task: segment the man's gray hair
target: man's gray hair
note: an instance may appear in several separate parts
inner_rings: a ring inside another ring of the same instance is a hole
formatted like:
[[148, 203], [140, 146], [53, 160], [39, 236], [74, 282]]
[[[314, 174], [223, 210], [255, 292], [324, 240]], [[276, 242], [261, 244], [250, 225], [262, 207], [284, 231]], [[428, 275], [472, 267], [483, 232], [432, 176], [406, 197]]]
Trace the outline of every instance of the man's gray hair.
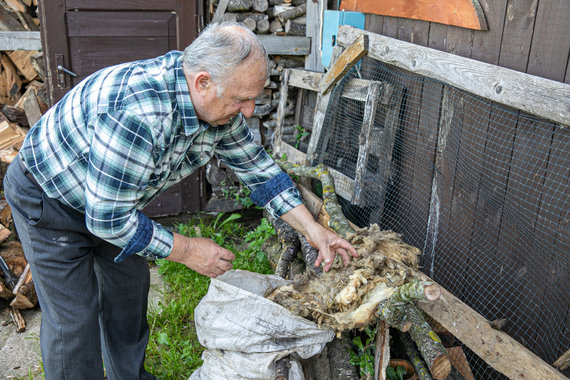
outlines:
[[[258, 59], [265, 63], [259, 79], [265, 79], [268, 74], [269, 61], [264, 46], [252, 31], [235, 22], [211, 23], [199, 35], [184, 51], [183, 59], [184, 69], [190, 73], [196, 73], [202, 71], [208, 72], [220, 90], [217, 95], [221, 97], [225, 85], [224, 80], [240, 65], [252, 59]], [[236, 32], [235, 28], [241, 29]]]

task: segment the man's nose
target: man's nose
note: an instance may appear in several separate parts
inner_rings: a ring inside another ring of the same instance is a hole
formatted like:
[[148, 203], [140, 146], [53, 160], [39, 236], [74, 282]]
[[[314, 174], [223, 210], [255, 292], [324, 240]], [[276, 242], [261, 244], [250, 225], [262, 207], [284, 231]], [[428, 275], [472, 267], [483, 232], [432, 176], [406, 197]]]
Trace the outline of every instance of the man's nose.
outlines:
[[247, 118], [250, 118], [253, 114], [255, 107], [255, 101], [256, 100], [252, 99], [250, 100], [244, 101], [240, 110], [243, 115]]

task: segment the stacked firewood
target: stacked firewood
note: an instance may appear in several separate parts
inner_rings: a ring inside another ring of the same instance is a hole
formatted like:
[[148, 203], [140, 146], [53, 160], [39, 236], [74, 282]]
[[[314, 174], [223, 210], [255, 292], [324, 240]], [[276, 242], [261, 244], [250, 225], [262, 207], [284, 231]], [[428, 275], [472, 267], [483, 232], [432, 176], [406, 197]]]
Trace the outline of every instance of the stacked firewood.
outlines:
[[[305, 20], [306, 6], [306, 0], [211, 0], [209, 5], [211, 18], [219, 21], [232, 21], [241, 23], [257, 34], [262, 35], [271, 34], [281, 36], [305, 36], [306, 32]], [[263, 92], [257, 99], [254, 114], [247, 121], [257, 143], [269, 149], [272, 142], [274, 128], [277, 124], [277, 109], [279, 104], [281, 83], [284, 69], [289, 68], [303, 68], [305, 64], [305, 56], [270, 55], [270, 74]], [[229, 211], [239, 208], [239, 204], [228, 202], [224, 194], [230, 190], [239, 192], [240, 183], [221, 164], [214, 159], [208, 165], [208, 172], [207, 179], [213, 190], [213, 197], [211, 201], [211, 211]], [[291, 140], [298, 131], [295, 127], [296, 99], [296, 93], [289, 97], [286, 109], [284, 128], [284, 139]], [[214, 14], [221, 15], [218, 20]], [[295, 88], [289, 91], [294, 92]], [[220, 8], [224, 8], [222, 13]]]
[[[47, 109], [46, 100], [46, 86], [44, 82], [44, 73], [43, 52], [36, 50], [16, 50], [12, 51], [0, 51], [0, 155], [3, 159], [15, 155], [11, 151], [19, 148], [27, 129], [36, 122]], [[33, 0], [6, 0], [0, 3], [0, 31], [20, 32], [27, 31], [39, 31], [39, 20], [37, 14], [37, 2]]]
[[[2, 181], [7, 167], [17, 155], [28, 130], [47, 110], [46, 91], [44, 80], [43, 52], [36, 50], [14, 50], [12, 51], [0, 51], [0, 190], [2, 190]], [[22, 246], [16, 235], [12, 221], [10, 208], [2, 196], [0, 203], [0, 298], [4, 299], [1, 304], [7, 303], [18, 332], [24, 331], [26, 324], [19, 310], [36, 307], [38, 302], [29, 266], [23, 252]], [[37, 0], [5, 0], [0, 3], [0, 31], [14, 32], [39, 31], [39, 19], [37, 15]]]

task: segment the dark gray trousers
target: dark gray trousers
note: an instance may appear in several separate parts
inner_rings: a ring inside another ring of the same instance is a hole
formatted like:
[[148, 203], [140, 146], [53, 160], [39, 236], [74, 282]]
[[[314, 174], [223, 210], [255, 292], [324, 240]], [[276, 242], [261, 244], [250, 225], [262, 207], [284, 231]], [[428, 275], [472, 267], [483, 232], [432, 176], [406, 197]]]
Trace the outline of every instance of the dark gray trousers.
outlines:
[[142, 257], [134, 255], [119, 263], [113, 261], [120, 249], [96, 237], [87, 230], [83, 214], [49, 197], [27, 177], [17, 157], [9, 167], [4, 179], [4, 192], [11, 209], [17, 232], [30, 266], [42, 313], [40, 340], [43, 366], [47, 380], [75, 380], [104, 379], [103, 360], [108, 380], [156, 379], [144, 369], [145, 348], [148, 342], [149, 330], [146, 317], [150, 277], [147, 261]]

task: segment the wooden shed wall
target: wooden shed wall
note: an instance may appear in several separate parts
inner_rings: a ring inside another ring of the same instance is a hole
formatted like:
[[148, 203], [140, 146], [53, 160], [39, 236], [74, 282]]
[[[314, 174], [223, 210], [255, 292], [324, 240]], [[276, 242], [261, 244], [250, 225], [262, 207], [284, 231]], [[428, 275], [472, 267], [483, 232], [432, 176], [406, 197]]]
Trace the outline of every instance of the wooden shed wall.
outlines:
[[[480, 159], [467, 163], [474, 170], [479, 170], [482, 177], [491, 174], [495, 189], [489, 192], [491, 200], [465, 190], [469, 186], [455, 166], [461, 163], [441, 160], [437, 158], [438, 126], [423, 123], [422, 115], [440, 111], [427, 108], [434, 105], [419, 99], [411, 99], [407, 104], [417, 104], [415, 108], [408, 107], [402, 117], [402, 144], [409, 147], [425, 145], [431, 141], [432, 148], [426, 150], [427, 157], [449, 181], [448, 197], [440, 199], [442, 210], [449, 210], [438, 216], [441, 229], [436, 232], [439, 247], [431, 246], [434, 235], [430, 225], [430, 181], [419, 181], [418, 178], [434, 177], [431, 169], [417, 163], [402, 166], [403, 191], [412, 199], [395, 206], [395, 219], [421, 221], [408, 224], [403, 234], [415, 237], [410, 243], [424, 248], [424, 252], [437, 249], [439, 259], [452, 267], [435, 268], [435, 278], [450, 290], [480, 312], [489, 314], [490, 306], [481, 303], [488, 301], [489, 283], [496, 281], [497, 289], [504, 287], [498, 268], [493, 266], [493, 255], [512, 256], [512, 252], [497, 252], [506, 247], [514, 247], [519, 252], [524, 252], [525, 245], [509, 223], [513, 218], [502, 213], [513, 206], [503, 206], [522, 197], [535, 200], [517, 218], [516, 223], [530, 226], [530, 233], [541, 234], [533, 240], [550, 239], [555, 251], [540, 265], [524, 265], [528, 278], [538, 282], [529, 286], [525, 291], [536, 292], [535, 298], [521, 309], [513, 318], [520, 326], [535, 326], [534, 338], [529, 341], [512, 331], [529, 348], [548, 361], [554, 360], [553, 351], [560, 355], [568, 348], [570, 333], [567, 320], [555, 321], [557, 332], [546, 334], [546, 327], [537, 320], [546, 318], [540, 311], [545, 307], [557, 307], [556, 315], [569, 315], [568, 296], [560, 296], [570, 281], [568, 266], [568, 227], [564, 210], [554, 220], [548, 221], [561, 230], [545, 237], [546, 232], [534, 230], [551, 207], [560, 208], [567, 204], [567, 199], [550, 199], [549, 190], [555, 188], [568, 188], [568, 169], [570, 165], [570, 153], [560, 147], [567, 143], [568, 134], [557, 134], [558, 126], [529, 123], [527, 117], [509, 120], [490, 132], [485, 125], [469, 124], [469, 113], [478, 111], [465, 104], [463, 122], [466, 128], [463, 133], [490, 149], [505, 141], [511, 142], [502, 156], [492, 158], [500, 164], [493, 165]], [[366, 15], [366, 30], [401, 40], [561, 82], [570, 83], [570, 0], [481, 0], [489, 27], [489, 31], [477, 31], [422, 21], [374, 15]], [[533, 174], [543, 179], [543, 187], [534, 194], [526, 194], [511, 179], [525, 174], [514, 172], [534, 157], [527, 149], [538, 141], [551, 147], [544, 150], [544, 165]], [[474, 229], [485, 230], [485, 244], [495, 244], [489, 251], [489, 262], [470, 268], [458, 267], [469, 255], [481, 250], [481, 242], [473, 238], [458, 242], [465, 234], [458, 230], [467, 225]], [[455, 157], [473, 157], [475, 147], [465, 143]], [[437, 86], [423, 89], [423, 97], [443, 96], [442, 89]], [[451, 242], [469, 247], [464, 252], [446, 251], [444, 247]], [[539, 342], [538, 336], [543, 333], [547, 336], [558, 335], [557, 342]], [[492, 106], [487, 110], [490, 120], [502, 117]], [[496, 299], [496, 307], [503, 308], [512, 300]], [[489, 268], [487, 273], [473, 273], [482, 267]], [[482, 221], [481, 215], [491, 215]], [[527, 264], [537, 260], [529, 258]]]

